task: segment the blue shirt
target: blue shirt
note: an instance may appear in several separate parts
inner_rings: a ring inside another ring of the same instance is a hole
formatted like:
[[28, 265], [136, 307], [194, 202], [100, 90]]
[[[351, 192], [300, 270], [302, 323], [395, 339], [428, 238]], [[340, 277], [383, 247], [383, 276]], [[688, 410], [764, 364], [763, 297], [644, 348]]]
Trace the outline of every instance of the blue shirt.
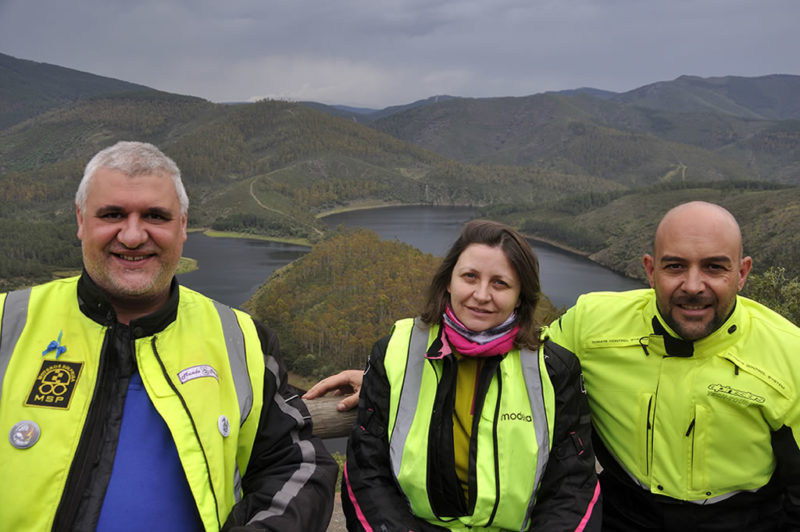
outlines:
[[148, 396], [139, 373], [135, 372], [131, 377], [125, 402], [119, 439], [111, 476], [96, 531], [124, 531], [173, 532], [202, 530], [203, 526], [173, 440], [166, 424], [156, 410]]

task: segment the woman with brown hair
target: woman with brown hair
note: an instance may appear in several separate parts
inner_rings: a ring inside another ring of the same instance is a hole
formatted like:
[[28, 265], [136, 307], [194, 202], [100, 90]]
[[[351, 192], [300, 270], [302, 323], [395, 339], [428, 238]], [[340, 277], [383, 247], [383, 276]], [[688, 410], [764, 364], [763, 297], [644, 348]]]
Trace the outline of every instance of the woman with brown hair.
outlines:
[[360, 391], [358, 419], [350, 435], [342, 487], [342, 502], [349, 530], [547, 530], [600, 530], [600, 489], [595, 476], [588, 409], [577, 359], [571, 352], [541, 338], [533, 316], [540, 297], [538, 262], [528, 242], [516, 230], [499, 223], [480, 220], [467, 223], [434, 275], [421, 317], [396, 321], [391, 334], [374, 344]]

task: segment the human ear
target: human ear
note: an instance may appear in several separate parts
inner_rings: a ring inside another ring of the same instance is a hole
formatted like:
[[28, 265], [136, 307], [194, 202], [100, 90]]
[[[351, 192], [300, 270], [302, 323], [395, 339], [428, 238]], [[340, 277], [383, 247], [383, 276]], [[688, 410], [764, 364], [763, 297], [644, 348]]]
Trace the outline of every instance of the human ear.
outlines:
[[654, 287], [654, 277], [655, 261], [653, 257], [649, 254], [645, 254], [642, 259], [644, 268], [645, 268], [649, 283], [652, 289]]
[[752, 267], [752, 257], [748, 256], [742, 259], [739, 266], [739, 278], [737, 286], [739, 291], [743, 289], [748, 275]]
[[76, 215], [77, 223], [78, 227], [77, 236], [79, 240], [82, 240], [83, 226], [83, 216], [79, 207], [76, 204]]

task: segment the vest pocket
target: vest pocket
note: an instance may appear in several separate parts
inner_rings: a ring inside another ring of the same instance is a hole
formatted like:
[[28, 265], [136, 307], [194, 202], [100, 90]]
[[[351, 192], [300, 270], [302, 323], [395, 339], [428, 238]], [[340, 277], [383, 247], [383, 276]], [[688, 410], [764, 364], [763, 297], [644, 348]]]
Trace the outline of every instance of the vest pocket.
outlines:
[[691, 489], [703, 496], [714, 496], [731, 490], [756, 488], [768, 482], [772, 474], [774, 463], [769, 427], [758, 409], [751, 407], [739, 407], [734, 404], [716, 404], [695, 406], [695, 424], [693, 428], [691, 452]]
[[690, 439], [689, 449], [690, 469], [691, 474], [690, 483], [691, 489], [696, 490], [704, 490], [708, 488], [708, 469], [706, 461], [706, 450], [709, 444], [707, 438], [710, 421], [709, 417], [710, 413], [709, 409], [703, 405], [696, 405], [694, 411], [694, 416], [692, 424], [689, 429], [687, 435]]

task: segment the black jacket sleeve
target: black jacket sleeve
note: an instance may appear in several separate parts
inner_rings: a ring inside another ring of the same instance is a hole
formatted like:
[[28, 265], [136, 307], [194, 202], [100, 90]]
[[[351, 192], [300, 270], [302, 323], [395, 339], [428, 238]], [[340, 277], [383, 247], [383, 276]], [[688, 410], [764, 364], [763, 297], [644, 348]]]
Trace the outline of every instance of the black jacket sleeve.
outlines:
[[264, 530], [279, 532], [322, 532], [326, 530], [333, 508], [334, 489], [338, 466], [320, 440], [312, 435], [311, 418], [302, 400], [288, 389], [287, 374], [279, 356], [278, 339], [271, 330], [256, 322], [266, 366], [264, 378], [264, 403], [257, 433], [248, 466], [242, 481], [243, 499], [234, 506], [223, 528], [227, 531]]
[[592, 448], [590, 415], [578, 359], [575, 354], [548, 340], [544, 347], [546, 367], [554, 388], [555, 402], [555, 413], [553, 445], [532, 516], [532, 530], [563, 531], [574, 531], [583, 525], [583, 531], [599, 531], [601, 526], [602, 500], [595, 470], [595, 456]]
[[793, 430], [788, 426], [784, 426], [772, 434], [772, 444], [777, 463], [776, 474], [783, 493], [783, 521], [781, 530], [787, 532], [800, 532], [800, 448], [794, 436]]
[[411, 513], [408, 501], [398, 485], [392, 473], [387, 434], [387, 414], [389, 410], [389, 386], [383, 363], [389, 339], [385, 337], [374, 345], [365, 371], [359, 400], [357, 420], [349, 437], [341, 491], [342, 505], [349, 531], [365, 531], [369, 525], [370, 529], [388, 532], [397, 531], [403, 532], [445, 530], [417, 518]]

